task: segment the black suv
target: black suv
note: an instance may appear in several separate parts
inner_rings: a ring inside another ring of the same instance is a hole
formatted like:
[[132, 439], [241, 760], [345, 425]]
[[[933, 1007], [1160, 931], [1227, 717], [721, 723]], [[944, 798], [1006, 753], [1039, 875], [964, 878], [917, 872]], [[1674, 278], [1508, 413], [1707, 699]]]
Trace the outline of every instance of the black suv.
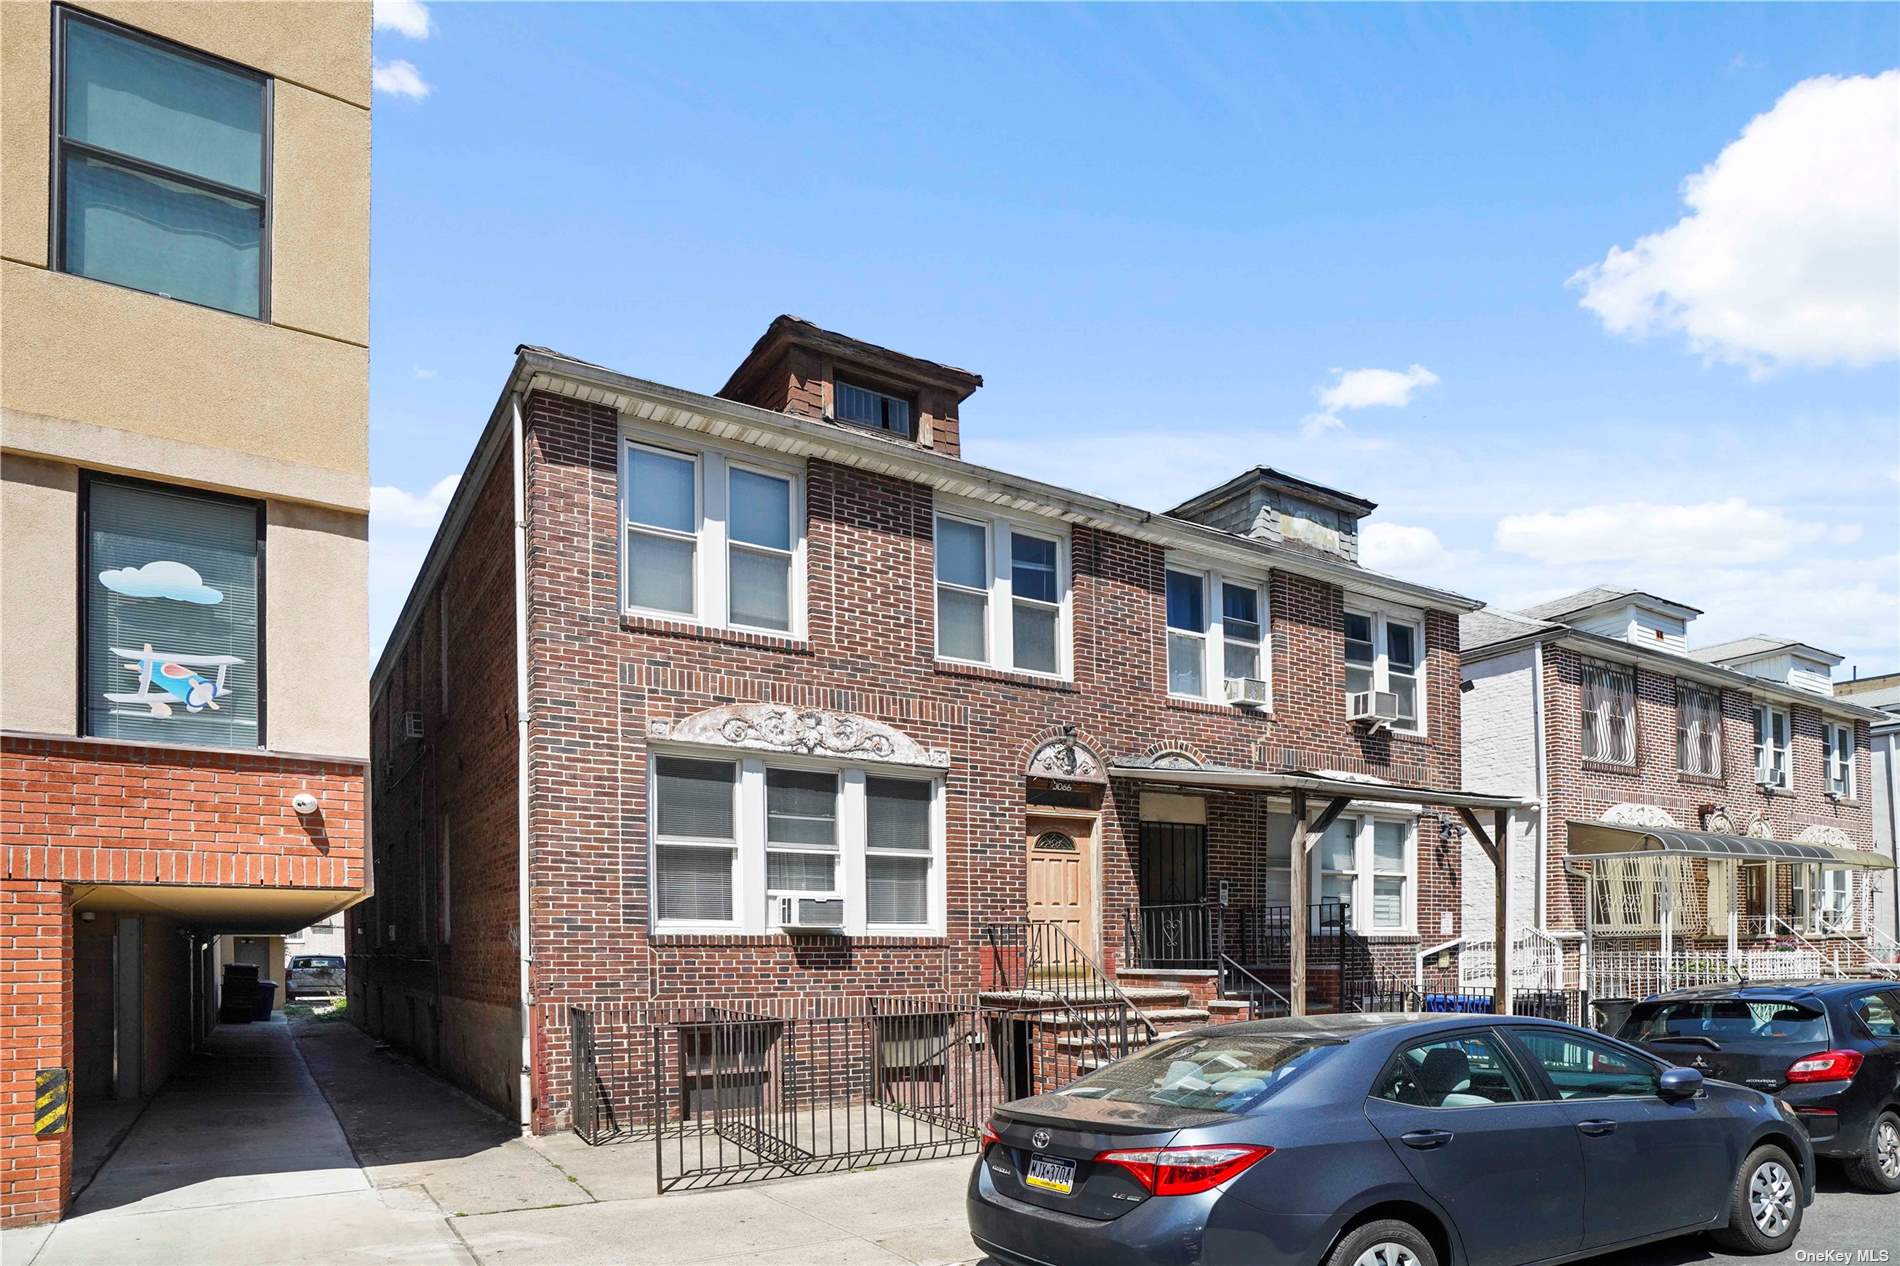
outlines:
[[1900, 982], [1888, 980], [1837, 980], [1693, 988], [1656, 995], [1633, 1007], [1618, 1036], [1679, 1065], [1697, 1068], [1708, 1076], [1774, 1094], [1793, 1107], [1807, 1127], [1816, 1155], [1841, 1160], [1855, 1185], [1880, 1193], [1900, 1192]]

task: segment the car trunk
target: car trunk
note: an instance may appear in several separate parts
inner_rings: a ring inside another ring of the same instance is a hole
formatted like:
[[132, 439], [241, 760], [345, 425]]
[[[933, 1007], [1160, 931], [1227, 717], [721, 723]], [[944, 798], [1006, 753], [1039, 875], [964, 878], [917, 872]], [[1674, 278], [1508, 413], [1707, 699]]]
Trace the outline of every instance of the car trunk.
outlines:
[[1748, 998], [1698, 1000], [1693, 1003], [1649, 1002], [1634, 1009], [1622, 1032], [1625, 1038], [1678, 1065], [1693, 1067], [1710, 1077], [1770, 1093], [1787, 1085], [1787, 1068], [1800, 1057], [1825, 1048], [1830, 1044], [1825, 1013], [1810, 1000]]
[[1099, 1163], [1093, 1159], [1103, 1151], [1166, 1147], [1182, 1130], [1231, 1119], [1226, 1113], [1153, 1104], [1097, 1100], [1075, 1095], [1044, 1095], [1014, 1102], [997, 1110], [992, 1121], [1002, 1141], [990, 1147], [985, 1161], [998, 1192], [1013, 1199], [1085, 1218], [1107, 1221], [1121, 1216], [1151, 1197], [1134, 1175], [1118, 1165]]

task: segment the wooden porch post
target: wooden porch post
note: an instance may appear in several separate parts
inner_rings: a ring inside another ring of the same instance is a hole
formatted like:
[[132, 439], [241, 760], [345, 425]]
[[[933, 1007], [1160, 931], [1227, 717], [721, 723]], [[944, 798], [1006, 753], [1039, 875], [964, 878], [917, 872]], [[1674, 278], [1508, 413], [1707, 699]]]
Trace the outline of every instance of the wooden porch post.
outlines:
[[1512, 1015], [1511, 934], [1509, 922], [1509, 898], [1511, 885], [1509, 839], [1510, 813], [1505, 808], [1494, 811], [1494, 852], [1497, 877], [1495, 896], [1495, 917], [1498, 931], [1495, 942], [1495, 960], [1494, 1011], [1501, 1016]]
[[1308, 844], [1307, 799], [1304, 790], [1294, 789], [1291, 795], [1294, 823], [1289, 859], [1291, 898], [1290, 902], [1289, 997], [1292, 1016], [1305, 1016], [1308, 1012], [1307, 962], [1308, 952]]

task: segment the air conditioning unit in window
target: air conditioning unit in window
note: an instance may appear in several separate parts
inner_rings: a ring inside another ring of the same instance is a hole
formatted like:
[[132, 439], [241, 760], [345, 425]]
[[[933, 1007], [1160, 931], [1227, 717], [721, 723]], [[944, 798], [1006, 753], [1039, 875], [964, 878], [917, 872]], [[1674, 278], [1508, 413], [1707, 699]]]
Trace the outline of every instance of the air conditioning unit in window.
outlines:
[[1268, 687], [1264, 680], [1248, 677], [1244, 678], [1228, 678], [1224, 679], [1225, 698], [1228, 703], [1245, 707], [1262, 708], [1269, 705]]
[[1389, 726], [1400, 719], [1400, 703], [1397, 694], [1392, 692], [1368, 691], [1350, 693], [1347, 697], [1348, 720], [1355, 722], [1363, 721], [1370, 722], [1374, 730]]
[[402, 734], [407, 739], [420, 739], [424, 737], [424, 721], [423, 714], [419, 711], [407, 711], [402, 714]]
[[841, 897], [824, 898], [784, 896], [775, 899], [779, 902], [779, 926], [782, 931], [833, 933], [842, 931], [844, 920], [844, 903]]

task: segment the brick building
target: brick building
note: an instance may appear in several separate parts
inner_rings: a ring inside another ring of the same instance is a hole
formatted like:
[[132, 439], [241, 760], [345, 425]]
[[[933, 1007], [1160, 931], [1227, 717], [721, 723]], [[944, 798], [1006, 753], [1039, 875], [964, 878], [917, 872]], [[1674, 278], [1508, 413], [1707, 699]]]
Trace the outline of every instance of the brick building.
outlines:
[[[1515, 791], [1534, 803], [1513, 814], [1510, 907], [1519, 983], [1581, 983], [1600, 996], [1638, 996], [1666, 985], [1730, 979], [1733, 968], [1752, 978], [1855, 972], [1892, 953], [1869, 942], [1870, 878], [1892, 865], [1875, 850], [1870, 790], [1870, 728], [1883, 714], [1834, 694], [1830, 674], [1839, 657], [1793, 640], [1757, 637], [1697, 649], [1688, 634], [1698, 609], [1640, 591], [1600, 586], [1516, 613], [1487, 609], [1462, 618], [1465, 776], [1475, 784]], [[1467, 983], [1489, 980], [1491, 931], [1476, 920], [1460, 961]], [[1469, 870], [1464, 900], [1472, 913], [1497, 905], [1491, 873]]]
[[221, 935], [280, 936], [342, 909], [366, 888], [368, 230], [371, 17], [369, 4], [97, 3], [0, 6], [0, 257], [0, 446], [5, 537], [0, 549], [0, 788], [5, 788], [0, 846], [0, 1225], [53, 1221], [69, 1200], [75, 1139], [111, 1122], [94, 1103], [151, 1096], [217, 1019]]
[[522, 347], [372, 680], [377, 895], [350, 913], [351, 1015], [542, 1131], [564, 1121], [568, 1005], [729, 1003], [979, 990], [994, 984], [1008, 928], [1053, 926], [1100, 972], [1173, 990], [1182, 1016], [1205, 1016], [1221, 956], [1278, 929], [1284, 960], [1254, 963], [1292, 1010], [1350, 1004], [1340, 959], [1298, 967], [1309, 940], [1348, 941], [1371, 969], [1412, 977], [1419, 942], [1457, 934], [1461, 862], [1449, 822], [1516, 802], [1461, 792], [1458, 619], [1474, 602], [1359, 567], [1355, 539], [1371, 502], [1258, 467], [1163, 515], [963, 462], [960, 413], [979, 377], [779, 317], [716, 396], [660, 385], [534, 347]]

